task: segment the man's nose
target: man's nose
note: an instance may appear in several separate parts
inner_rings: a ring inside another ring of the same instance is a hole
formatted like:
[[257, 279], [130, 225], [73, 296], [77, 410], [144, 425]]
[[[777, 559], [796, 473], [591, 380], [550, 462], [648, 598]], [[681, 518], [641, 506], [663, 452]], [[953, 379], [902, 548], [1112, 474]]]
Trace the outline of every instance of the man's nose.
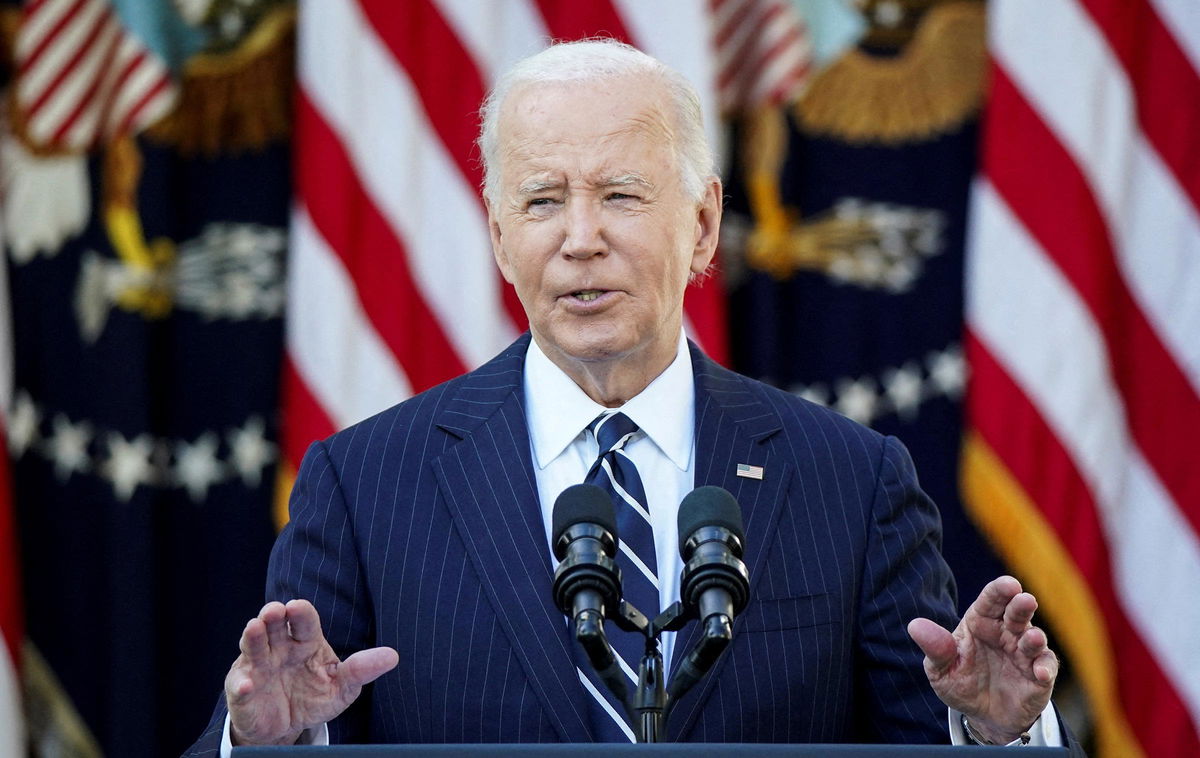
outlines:
[[563, 254], [575, 258], [585, 258], [607, 252], [601, 212], [593, 203], [585, 199], [574, 198], [567, 203], [565, 218], [566, 229], [562, 247]]

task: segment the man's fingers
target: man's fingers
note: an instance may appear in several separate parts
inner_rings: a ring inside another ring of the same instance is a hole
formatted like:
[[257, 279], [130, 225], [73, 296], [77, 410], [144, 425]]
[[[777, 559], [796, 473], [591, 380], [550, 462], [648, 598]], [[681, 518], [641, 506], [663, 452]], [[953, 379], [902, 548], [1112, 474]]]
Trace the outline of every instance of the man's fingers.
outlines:
[[285, 606], [280, 602], [271, 602], [264, 606], [257, 617], [265, 624], [268, 645], [273, 649], [282, 649], [290, 640], [287, 624]]
[[255, 666], [266, 666], [270, 662], [266, 659], [270, 651], [267, 645], [267, 628], [260, 618], [255, 617], [246, 622], [246, 628], [242, 630], [242, 637], [238, 641], [238, 648], [250, 663]]
[[1020, 635], [1028, 629], [1038, 605], [1035, 597], [1031, 593], [1020, 592], [1011, 599], [1005, 608], [1003, 619], [1005, 629], [1011, 634]]
[[983, 589], [978, 597], [972, 604], [970, 610], [983, 617], [994, 619], [1002, 619], [1012, 599], [1022, 592], [1020, 583], [1014, 578], [1010, 576], [1001, 576], [988, 583]]
[[933, 621], [923, 618], [916, 618], [909, 623], [907, 628], [910, 636], [922, 650], [928, 660], [928, 664], [936, 671], [948, 668], [958, 658], [957, 643], [952, 634]]
[[1055, 681], [1059, 668], [1059, 662], [1057, 657], [1052, 650], [1045, 649], [1034, 662], [1032, 668], [1034, 677], [1039, 683], [1046, 684], [1051, 684]]
[[1032, 627], [1025, 631], [1018, 639], [1018, 649], [1031, 661], [1039, 657], [1043, 651], [1047, 649], [1048, 641], [1046, 635], [1040, 628]]
[[321, 637], [321, 630], [319, 614], [309, 601], [301, 599], [295, 599], [288, 602], [285, 607], [287, 621], [290, 628], [291, 637], [295, 640], [303, 642], [312, 641]]
[[337, 673], [344, 683], [351, 686], [360, 686], [370, 682], [394, 668], [399, 663], [399, 657], [397, 651], [389, 647], [377, 647], [354, 653], [338, 666]]
[[1059, 665], [1057, 657], [1048, 647], [1048, 640], [1044, 631], [1036, 627], [1031, 627], [1018, 640], [1018, 649], [1030, 662], [1030, 666], [1035, 680], [1044, 684], [1052, 683], [1056, 677]]

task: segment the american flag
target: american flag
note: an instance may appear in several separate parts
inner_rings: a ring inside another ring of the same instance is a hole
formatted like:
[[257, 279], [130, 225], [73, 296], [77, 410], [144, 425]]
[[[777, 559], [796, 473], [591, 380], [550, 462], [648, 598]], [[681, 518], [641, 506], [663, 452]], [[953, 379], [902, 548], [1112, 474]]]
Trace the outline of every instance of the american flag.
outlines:
[[[704, 0], [660, 4], [626, 0], [537, 1], [427, 0], [348, 0], [343, 2], [301, 1], [298, 36], [298, 85], [295, 146], [295, 197], [290, 268], [283, 446], [286, 461], [296, 467], [308, 443], [480, 364], [502, 349], [527, 326], [523, 311], [492, 261], [485, 209], [479, 194], [482, 170], [475, 145], [478, 108], [489, 86], [505, 68], [554, 39], [566, 40], [601, 34], [630, 42], [684, 72], [701, 91], [708, 116], [714, 115], [708, 7]], [[722, 291], [717, 280], [689, 289], [686, 310], [688, 332], [717, 360], [725, 359]]]
[[24, 6], [24, 16], [15, 43], [17, 113], [27, 138], [36, 146], [83, 151], [108, 138], [139, 131], [167, 113], [174, 104], [176, 92], [165, 63], [124, 27], [111, 0], [33, 0]]
[[1192, 0], [1000, 0], [989, 4], [992, 89], [986, 117], [981, 173], [973, 197], [967, 296], [969, 387], [965, 487], [973, 511], [1012, 566], [1037, 594], [1093, 710], [1101, 756], [1200, 755], [1200, 470], [1195, 439], [1200, 430], [1200, 79], [1200, 6]]
[[718, 98], [723, 112], [735, 113], [763, 106], [793, 102], [799, 95], [810, 72], [812, 50], [805, 24], [790, 0], [709, 0], [713, 16], [713, 37], [716, 57]]

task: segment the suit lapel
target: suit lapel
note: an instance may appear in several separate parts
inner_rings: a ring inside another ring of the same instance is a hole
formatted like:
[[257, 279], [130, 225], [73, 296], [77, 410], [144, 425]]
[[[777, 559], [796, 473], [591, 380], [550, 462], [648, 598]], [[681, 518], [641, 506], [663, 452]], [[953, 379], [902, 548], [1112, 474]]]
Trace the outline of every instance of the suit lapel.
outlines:
[[438, 426], [461, 440], [432, 462], [457, 527], [490, 601], [545, 710], [563, 741], [578, 741], [581, 735], [590, 735], [586, 705], [569, 646], [571, 642], [563, 614], [553, 605], [551, 587], [552, 577], [544, 524], [534, 476], [523, 402], [523, 365], [529, 338], [527, 333], [497, 358], [464, 378], [462, 385], [438, 416]]
[[[782, 427], [777, 413], [747, 389], [744, 378], [717, 365], [691, 344], [696, 390], [696, 445], [695, 486], [716, 485], [732, 493], [742, 509], [746, 538], [744, 559], [750, 572], [750, 597], [754, 599], [767, 551], [766, 535], [773, 533], [792, 474], [791, 466], [775, 453], [770, 441]], [[677, 740], [692, 727], [729, 657], [727, 653], [719, 658], [705, 678], [676, 705], [669, 731], [671, 740]], [[674, 645], [672, 672], [690, 652], [700, 637], [699, 624], [692, 622], [678, 634]], [[738, 474], [738, 463], [761, 469], [762, 479]], [[734, 645], [743, 621], [735, 620]]]

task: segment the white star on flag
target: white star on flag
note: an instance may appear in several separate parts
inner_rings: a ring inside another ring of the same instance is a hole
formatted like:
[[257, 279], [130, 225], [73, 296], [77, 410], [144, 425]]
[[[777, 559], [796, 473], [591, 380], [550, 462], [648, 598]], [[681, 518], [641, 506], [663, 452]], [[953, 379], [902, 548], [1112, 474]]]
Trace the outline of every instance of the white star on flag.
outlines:
[[209, 431], [201, 435], [195, 442], [191, 443], [181, 440], [176, 443], [176, 461], [174, 476], [176, 483], [186, 489], [193, 501], [198, 503], [204, 500], [210, 487], [224, 478], [224, 471], [216, 456], [218, 445], [218, 438], [213, 432]]
[[930, 374], [930, 380], [938, 390], [951, 398], [957, 398], [962, 395], [965, 384], [965, 365], [961, 348], [957, 346], [950, 346], [944, 351], [932, 352], [926, 359]]
[[842, 380], [838, 387], [838, 399], [836, 403], [836, 409], [844, 415], [865, 425], [869, 425], [875, 416], [878, 402], [878, 397], [873, 380], [869, 376], [856, 380]]
[[912, 362], [908, 362], [898, 369], [889, 369], [884, 374], [883, 381], [886, 394], [898, 416], [907, 421], [915, 417], [923, 397], [923, 381], [921, 375], [920, 368]]
[[229, 432], [228, 441], [231, 451], [232, 463], [247, 487], [257, 487], [261, 481], [263, 468], [273, 462], [276, 457], [276, 446], [265, 438], [265, 425], [261, 417], [255, 416], [247, 419], [243, 426]]
[[13, 407], [8, 419], [8, 436], [10, 452], [14, 458], [20, 458], [36, 439], [40, 422], [38, 410], [28, 393], [21, 391], [16, 395]]
[[53, 461], [56, 476], [60, 482], [65, 482], [74, 473], [86, 473], [90, 465], [90, 456], [87, 449], [93, 433], [90, 425], [85, 420], [75, 424], [63, 414], [59, 413], [53, 418], [51, 435], [46, 440], [45, 447], [48, 455]]
[[111, 481], [117, 498], [127, 503], [136, 489], [140, 486], [149, 484], [154, 480], [155, 472], [150, 460], [154, 446], [152, 438], [144, 433], [128, 441], [119, 432], [110, 432], [107, 439], [109, 457], [102, 467], [104, 476]]

